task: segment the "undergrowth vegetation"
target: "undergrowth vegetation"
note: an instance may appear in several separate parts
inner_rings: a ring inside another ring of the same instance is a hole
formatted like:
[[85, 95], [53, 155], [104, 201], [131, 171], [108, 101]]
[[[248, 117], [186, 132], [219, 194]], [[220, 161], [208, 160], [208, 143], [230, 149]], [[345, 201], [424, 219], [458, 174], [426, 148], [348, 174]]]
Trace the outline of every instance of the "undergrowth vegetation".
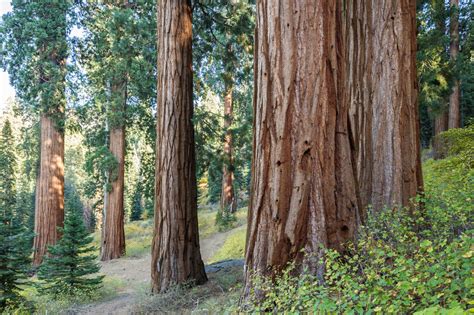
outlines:
[[[325, 267], [324, 277], [319, 278], [305, 271], [303, 266], [290, 265], [283, 274], [275, 279], [255, 278], [251, 299], [247, 311], [256, 311], [366, 314], [375, 313], [462, 314], [474, 304], [474, 280], [472, 272], [474, 264], [473, 220], [474, 202], [474, 130], [472, 126], [464, 129], [451, 130], [443, 134], [446, 156], [443, 160], [427, 160], [424, 165], [425, 193], [415, 201], [413, 209], [385, 210], [377, 214], [369, 211], [367, 219], [359, 234], [358, 242], [350, 246], [344, 255], [328, 249], [321, 262]], [[295, 269], [304, 271], [297, 277], [293, 276]]]
[[216, 252], [209, 262], [210, 263], [231, 259], [242, 259], [244, 256], [245, 245], [246, 233], [246, 228], [239, 228], [234, 230], [225, 241], [221, 248]]

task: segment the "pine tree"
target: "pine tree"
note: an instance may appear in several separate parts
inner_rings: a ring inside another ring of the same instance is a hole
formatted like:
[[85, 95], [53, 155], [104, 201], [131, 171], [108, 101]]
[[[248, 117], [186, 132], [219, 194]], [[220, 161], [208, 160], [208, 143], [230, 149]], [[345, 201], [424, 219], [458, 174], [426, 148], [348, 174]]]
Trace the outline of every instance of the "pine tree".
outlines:
[[49, 247], [50, 256], [45, 258], [43, 263], [40, 267], [38, 273], [38, 277], [42, 282], [39, 287], [40, 292], [56, 296], [61, 295], [72, 296], [78, 294], [92, 295], [101, 286], [103, 275], [93, 275], [99, 272], [100, 266], [97, 261], [97, 255], [93, 254], [96, 249], [92, 244], [93, 238], [88, 232], [83, 221], [82, 213], [76, 209], [69, 208], [64, 223], [64, 228], [60, 228], [60, 233], [63, 235], [56, 245]]
[[20, 304], [23, 300], [19, 294], [21, 290], [20, 286], [26, 283], [28, 277], [27, 273], [30, 262], [30, 243], [33, 235], [26, 230], [16, 212], [15, 165], [15, 159], [14, 146], [11, 126], [8, 119], [4, 124], [0, 138], [0, 180], [0, 310], [10, 305]]

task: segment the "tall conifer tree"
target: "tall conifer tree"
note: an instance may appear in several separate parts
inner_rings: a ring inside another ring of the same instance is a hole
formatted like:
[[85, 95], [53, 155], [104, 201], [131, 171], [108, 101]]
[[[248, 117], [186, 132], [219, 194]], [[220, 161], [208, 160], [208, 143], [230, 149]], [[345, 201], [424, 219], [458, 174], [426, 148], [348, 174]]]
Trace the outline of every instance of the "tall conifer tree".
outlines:
[[16, 210], [16, 188], [15, 190], [16, 159], [14, 151], [14, 142], [10, 122], [6, 120], [1, 131], [0, 140], [0, 245], [0, 311], [8, 306], [13, 306], [21, 303], [24, 299], [20, 296], [21, 286], [25, 284], [28, 277], [27, 273], [30, 263], [30, 244], [32, 236], [23, 225], [23, 223]]
[[4, 16], [4, 26], [2, 30], [2, 52], [4, 65], [10, 74], [11, 83], [15, 87], [17, 96], [22, 104], [27, 108], [37, 114], [41, 125], [40, 162], [37, 180], [35, 208], [35, 216], [34, 265], [40, 265], [48, 245], [53, 244], [60, 238], [56, 228], [62, 226], [64, 217], [64, 125], [66, 100], [65, 96], [66, 80], [66, 61], [68, 54], [67, 36], [69, 31], [67, 17], [71, 7], [71, 1], [64, 1], [48, 0], [34, 1], [12, 0], [12, 11]]

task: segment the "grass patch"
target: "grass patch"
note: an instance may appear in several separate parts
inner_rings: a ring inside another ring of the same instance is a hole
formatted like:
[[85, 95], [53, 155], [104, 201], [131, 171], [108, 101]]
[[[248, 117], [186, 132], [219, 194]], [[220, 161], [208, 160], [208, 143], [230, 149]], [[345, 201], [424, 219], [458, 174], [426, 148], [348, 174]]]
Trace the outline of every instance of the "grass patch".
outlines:
[[192, 287], [183, 285], [173, 287], [165, 293], [154, 295], [150, 294], [148, 288], [142, 290], [137, 306], [136, 313], [186, 313], [190, 312], [200, 314], [210, 314], [233, 313], [237, 311], [236, 306], [238, 302], [241, 291], [243, 279], [242, 267], [230, 267], [215, 273], [208, 274], [209, 280], [206, 284], [200, 286]]
[[[198, 214], [199, 231], [201, 239], [209, 237], [214, 234], [221, 232], [218, 225], [216, 221], [217, 217], [217, 208], [208, 208], [199, 211]], [[247, 222], [247, 208], [245, 207], [237, 210], [235, 214], [235, 220], [228, 226], [227, 230], [233, 229], [245, 225]]]
[[126, 257], [133, 257], [138, 258], [150, 253], [153, 234], [153, 230], [154, 226], [153, 220], [146, 220], [144, 221], [136, 221], [129, 223], [125, 225], [126, 247]]
[[245, 244], [246, 234], [246, 228], [239, 228], [232, 233], [226, 240], [223, 245], [210, 260], [209, 263], [211, 263], [231, 259], [240, 259], [244, 257]]
[[[139, 258], [151, 253], [151, 245], [153, 236], [154, 222], [152, 218], [147, 220], [135, 221], [125, 224], [126, 252], [125, 257], [134, 258]], [[199, 209], [198, 216], [200, 239], [211, 237], [213, 234], [220, 233], [219, 228], [216, 222], [218, 207], [208, 207], [200, 210]], [[235, 214], [236, 219], [228, 229], [232, 229], [243, 226], [247, 223], [247, 208], [240, 208]], [[96, 246], [97, 250], [96, 254], [99, 255], [100, 251], [100, 247], [101, 235], [99, 230], [94, 233], [94, 246]]]
[[[28, 302], [34, 305], [34, 314], [52, 314], [69, 313], [65, 310], [72, 310], [82, 306], [104, 300], [110, 299], [116, 296], [118, 291], [126, 285], [123, 280], [113, 277], [105, 277], [103, 281], [102, 286], [94, 295], [82, 294], [78, 294], [72, 297], [52, 297], [48, 295], [40, 295], [34, 285], [26, 287], [22, 292], [22, 294]], [[25, 307], [21, 307], [11, 312], [7, 312], [4, 314], [31, 314], [32, 310]], [[36, 279], [32, 281], [35, 283]]]
[[206, 238], [216, 233], [218, 233], [218, 227], [216, 223], [216, 215], [217, 211], [213, 209], [205, 209], [198, 211], [198, 221], [200, 238]]

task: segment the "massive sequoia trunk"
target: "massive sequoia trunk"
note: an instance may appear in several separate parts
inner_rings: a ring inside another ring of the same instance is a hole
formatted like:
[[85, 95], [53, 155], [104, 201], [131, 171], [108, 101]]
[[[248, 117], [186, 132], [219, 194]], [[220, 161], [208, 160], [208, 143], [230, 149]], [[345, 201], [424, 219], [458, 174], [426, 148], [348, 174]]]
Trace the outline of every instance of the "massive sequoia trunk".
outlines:
[[[459, 0], [450, 0], [451, 9], [450, 20], [450, 57], [453, 63], [455, 63], [459, 52]], [[449, 103], [449, 128], [460, 128], [460, 83], [458, 78], [455, 78], [453, 85], [452, 92], [450, 96]]]
[[40, 139], [40, 167], [36, 185], [35, 206], [35, 225], [34, 252], [33, 265], [38, 266], [42, 261], [43, 257], [47, 251], [47, 246], [54, 245], [60, 236], [57, 227], [63, 226], [64, 216], [64, 132], [58, 128], [57, 121], [45, 114], [42, 114], [40, 121], [41, 134]]
[[[255, 43], [254, 146], [252, 162], [252, 184], [248, 222], [246, 253], [246, 293], [248, 294], [253, 273], [268, 275], [281, 270], [289, 261], [294, 260], [299, 266], [306, 265], [314, 272], [322, 273], [322, 266], [318, 263], [322, 253], [321, 246], [343, 250], [343, 243], [354, 238], [356, 232], [358, 210], [347, 123], [348, 112], [347, 103], [342, 101], [344, 67], [338, 58], [342, 57], [343, 43], [338, 25], [335, 0], [303, 0], [299, 1], [283, 0], [257, 0], [257, 25]], [[305, 258], [305, 252], [312, 254]]]
[[233, 118], [233, 101], [232, 97], [233, 87], [230, 82], [226, 82], [225, 86], [224, 107], [224, 128], [225, 132], [224, 143], [224, 154], [222, 182], [221, 203], [221, 213], [233, 213], [236, 211], [237, 205], [235, 198], [233, 185], [234, 179], [233, 150], [233, 137], [231, 129]]
[[362, 208], [372, 205], [376, 211], [386, 206], [409, 206], [410, 200], [422, 187], [422, 180], [420, 156], [419, 129], [416, 70], [416, 0], [391, 1], [387, 0], [373, 0], [371, 1], [353, 1], [348, 7], [356, 13], [351, 25], [348, 47], [353, 59], [348, 66], [351, 79], [350, 113], [351, 129], [354, 136], [354, 154]]
[[192, 30], [191, 7], [189, 0], [163, 0], [158, 2], [158, 76], [156, 162], [155, 209], [155, 227], [152, 248], [152, 292], [163, 292], [173, 285], [190, 281], [200, 284], [207, 280], [202, 259], [200, 254], [197, 215], [197, 189], [195, 169], [195, 149], [194, 145], [192, 83]]
[[111, 85], [111, 106], [110, 110], [114, 119], [109, 119], [108, 125], [110, 129], [109, 134], [109, 149], [111, 153], [116, 158], [117, 164], [115, 170], [108, 176], [111, 186], [105, 187], [103, 225], [102, 228], [101, 261], [106, 261], [118, 258], [125, 254], [124, 212], [124, 180], [125, 158], [125, 113], [127, 96], [126, 89], [126, 81]]

